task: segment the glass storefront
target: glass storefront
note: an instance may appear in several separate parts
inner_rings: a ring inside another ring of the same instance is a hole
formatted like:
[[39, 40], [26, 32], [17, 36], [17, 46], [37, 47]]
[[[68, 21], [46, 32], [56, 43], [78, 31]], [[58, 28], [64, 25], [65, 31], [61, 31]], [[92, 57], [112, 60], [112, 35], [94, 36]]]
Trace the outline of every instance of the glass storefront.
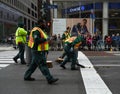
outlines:
[[0, 42], [4, 43], [4, 41], [5, 43], [7, 39], [13, 34], [14, 34], [17, 27], [15, 24], [7, 23], [0, 22]]
[[110, 35], [114, 33], [115, 34], [120, 32], [120, 2], [107, 2], [108, 6], [108, 14], [105, 14], [109, 16], [106, 18], [103, 17], [104, 13], [103, 12], [104, 7], [103, 4], [105, 2], [86, 2], [82, 1], [84, 2], [80, 1], [82, 2], [78, 1], [80, 2], [74, 1], [76, 2], [70, 1], [72, 2], [68, 1], [70, 2], [65, 1], [67, 2], [62, 3], [64, 2], [55, 2], [53, 3], [58, 5], [57, 13], [57, 17], [55, 18], [89, 18], [94, 19], [94, 27], [95, 29], [93, 30], [96, 30], [96, 28], [100, 30], [103, 34], [103, 21], [106, 20], [107, 20], [107, 25], [108, 23], [107, 29], [108, 27], [107, 31], [108, 29], [107, 34], [109, 34]]
[[7, 38], [8, 38], [12, 35], [15, 35], [15, 33], [18, 23], [24, 22], [24, 23], [26, 27], [25, 28], [26, 30], [30, 30], [34, 25], [35, 24], [35, 20], [34, 20], [30, 17], [29, 16], [24, 14], [16, 9], [8, 6], [5, 4], [0, 2], [0, 42], [5, 42]]

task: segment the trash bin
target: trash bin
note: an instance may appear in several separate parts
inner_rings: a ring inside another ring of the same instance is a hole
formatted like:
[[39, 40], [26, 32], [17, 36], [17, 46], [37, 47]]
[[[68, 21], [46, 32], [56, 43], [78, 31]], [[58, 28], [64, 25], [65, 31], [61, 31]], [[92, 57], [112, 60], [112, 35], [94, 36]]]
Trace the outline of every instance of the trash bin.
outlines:
[[25, 46], [26, 52], [26, 61], [27, 65], [29, 65], [32, 59], [31, 49], [32, 48], [28, 47], [28, 45]]

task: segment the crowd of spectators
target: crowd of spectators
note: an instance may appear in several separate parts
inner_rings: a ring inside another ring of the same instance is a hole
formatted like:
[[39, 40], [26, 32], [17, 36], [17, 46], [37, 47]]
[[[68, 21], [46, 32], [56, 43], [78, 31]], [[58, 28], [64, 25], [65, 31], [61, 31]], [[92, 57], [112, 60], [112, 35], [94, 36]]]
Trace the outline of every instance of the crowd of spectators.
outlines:
[[[84, 39], [83, 43], [80, 45], [79, 50], [95, 51], [103, 51], [101, 50], [108, 51], [112, 51], [110, 50], [116, 51], [120, 51], [120, 36], [118, 32], [117, 34], [107, 35], [106, 35], [103, 39], [101, 35], [96, 34], [92, 35], [90, 34], [86, 34], [82, 35]], [[63, 48], [61, 35], [60, 37], [60, 34], [56, 35], [56, 34], [52, 36], [51, 35], [50, 42], [50, 50], [55, 50], [53, 51], [62, 50]]]

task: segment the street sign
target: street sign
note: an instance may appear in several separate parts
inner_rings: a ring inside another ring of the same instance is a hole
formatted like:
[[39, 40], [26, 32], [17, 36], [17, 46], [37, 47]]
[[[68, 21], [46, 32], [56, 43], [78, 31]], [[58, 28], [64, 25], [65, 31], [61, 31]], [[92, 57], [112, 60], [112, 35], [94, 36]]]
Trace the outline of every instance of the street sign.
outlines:
[[55, 9], [59, 7], [56, 5], [47, 5], [47, 8], [50, 9]]

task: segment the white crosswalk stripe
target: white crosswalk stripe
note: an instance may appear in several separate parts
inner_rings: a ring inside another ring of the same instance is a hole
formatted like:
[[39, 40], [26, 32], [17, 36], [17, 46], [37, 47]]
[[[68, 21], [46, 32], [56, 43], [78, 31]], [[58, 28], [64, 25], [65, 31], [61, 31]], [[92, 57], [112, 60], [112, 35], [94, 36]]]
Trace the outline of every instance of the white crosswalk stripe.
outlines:
[[14, 63], [13, 59], [12, 59], [16, 53], [16, 51], [2, 51], [4, 52], [0, 52], [0, 70], [8, 66], [9, 66], [9, 65]]
[[15, 62], [11, 59], [7, 59], [3, 58], [5, 59], [0, 59], [0, 69], [4, 68], [8, 66], [13, 63]]
[[78, 59], [80, 64], [84, 64], [82, 65], [89, 67], [87, 68], [81, 69], [83, 68], [80, 69], [82, 76], [85, 87], [87, 94], [112, 94], [112, 92], [110, 90], [99, 75], [92, 64], [86, 56], [81, 52], [79, 52], [78, 55]]
[[10, 64], [0, 64], [0, 68], [3, 68], [8, 66]]

